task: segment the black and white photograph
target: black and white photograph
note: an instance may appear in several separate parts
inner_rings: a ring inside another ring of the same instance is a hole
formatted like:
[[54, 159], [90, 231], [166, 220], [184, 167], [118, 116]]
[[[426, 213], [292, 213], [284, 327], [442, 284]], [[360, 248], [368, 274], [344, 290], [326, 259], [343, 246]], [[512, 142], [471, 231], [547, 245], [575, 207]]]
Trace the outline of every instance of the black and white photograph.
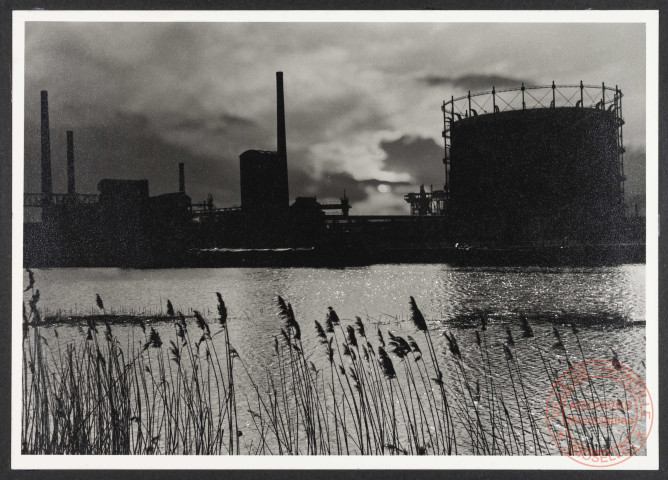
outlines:
[[465, 468], [658, 469], [658, 12], [418, 12], [45, 12], [14, 12], [13, 27], [12, 468], [180, 468], [266, 468], [341, 468], [341, 455], [351, 468]]

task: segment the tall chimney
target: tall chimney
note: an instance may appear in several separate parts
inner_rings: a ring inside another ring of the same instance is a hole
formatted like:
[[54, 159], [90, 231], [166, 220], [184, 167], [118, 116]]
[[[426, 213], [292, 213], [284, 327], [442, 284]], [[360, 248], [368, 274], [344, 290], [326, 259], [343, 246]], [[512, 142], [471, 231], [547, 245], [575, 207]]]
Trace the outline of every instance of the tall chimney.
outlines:
[[73, 131], [67, 131], [67, 191], [68, 195], [75, 195], [75, 179], [74, 162]]
[[45, 197], [45, 202], [51, 203], [52, 187], [51, 160], [49, 123], [48, 106], [48, 95], [47, 91], [41, 91], [41, 190]]
[[286, 139], [285, 116], [283, 84], [283, 72], [276, 72], [277, 100], [277, 124], [278, 154], [282, 159], [286, 159]]
[[184, 167], [184, 163], [179, 163], [179, 193], [185, 194], [185, 178]]
[[281, 163], [280, 174], [281, 178], [278, 179], [281, 191], [280, 196], [286, 207], [289, 205], [289, 192], [287, 166], [286, 137], [285, 112], [284, 102], [283, 81], [283, 72], [276, 72], [277, 102], [277, 147], [279, 159]]

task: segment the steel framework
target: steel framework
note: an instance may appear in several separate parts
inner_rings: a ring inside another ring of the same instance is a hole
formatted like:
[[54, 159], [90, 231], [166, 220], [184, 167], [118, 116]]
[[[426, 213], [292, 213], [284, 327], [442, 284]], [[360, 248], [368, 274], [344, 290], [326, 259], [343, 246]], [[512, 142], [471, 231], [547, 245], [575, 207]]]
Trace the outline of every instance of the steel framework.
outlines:
[[416, 216], [438, 215], [442, 215], [444, 211], [446, 198], [445, 191], [441, 190], [426, 192], [422, 185], [419, 193], [410, 193], [404, 196], [405, 201], [410, 204], [411, 210], [411, 215]]
[[69, 205], [92, 204], [98, 203], [99, 195], [95, 194], [54, 194], [32, 193], [24, 193], [24, 207], [33, 208], [42, 208], [46, 206], [57, 205]]

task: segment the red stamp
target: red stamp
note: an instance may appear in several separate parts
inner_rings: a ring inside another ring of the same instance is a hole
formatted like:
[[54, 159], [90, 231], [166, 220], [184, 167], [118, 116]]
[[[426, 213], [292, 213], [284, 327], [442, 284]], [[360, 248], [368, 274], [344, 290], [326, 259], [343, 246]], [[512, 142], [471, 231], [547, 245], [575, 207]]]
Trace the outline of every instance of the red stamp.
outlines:
[[643, 448], [651, 431], [654, 415], [652, 399], [642, 378], [628, 367], [609, 360], [591, 360], [576, 365], [560, 376], [552, 387], [547, 403], [546, 416], [549, 433], [561, 452], [580, 464], [595, 467], [605, 467], [619, 464], [638, 454], [645, 454]]

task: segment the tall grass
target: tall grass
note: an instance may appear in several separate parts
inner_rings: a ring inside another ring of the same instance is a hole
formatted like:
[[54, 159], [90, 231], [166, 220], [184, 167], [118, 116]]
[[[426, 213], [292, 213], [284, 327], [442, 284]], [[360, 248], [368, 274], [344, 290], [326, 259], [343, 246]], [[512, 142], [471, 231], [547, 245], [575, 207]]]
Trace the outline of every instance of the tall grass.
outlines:
[[[567, 366], [576, 360], [554, 327], [555, 345], [539, 345], [526, 318], [521, 318], [518, 339], [508, 325], [504, 344], [492, 344], [488, 338], [487, 319], [481, 316], [475, 335], [475, 345], [468, 345], [466, 356], [453, 332], [443, 332], [445, 349], [436, 345], [433, 332], [412, 296], [409, 301], [410, 317], [416, 335], [399, 336], [388, 328], [372, 330], [370, 319], [341, 320], [330, 306], [323, 323], [314, 322], [317, 345], [302, 340], [302, 328], [290, 304], [278, 296], [277, 312], [282, 322], [273, 341], [273, 365], [265, 367], [263, 376], [231, 343], [227, 308], [219, 292], [217, 319], [209, 322], [198, 310], [190, 322], [168, 302], [169, 315], [174, 317], [172, 338], [164, 341], [155, 329], [140, 323], [141, 333], [122, 344], [109, 323], [97, 324], [91, 318], [78, 341], [46, 343], [38, 304], [39, 292], [31, 281], [28, 308], [24, 306], [22, 452], [28, 454], [202, 454], [447, 455], [465, 453], [484, 455], [543, 455], [560, 453], [545, 430], [545, 405], [533, 398], [526, 381], [527, 365], [521, 360], [526, 352], [537, 352], [549, 382], [545, 387], [546, 393]], [[583, 438], [592, 450], [603, 451], [616, 441], [613, 430], [581, 421], [571, 427], [564, 417], [563, 429], [576, 429], [564, 438]], [[574, 391], [574, 400], [606, 400], [606, 393], [591, 383]], [[585, 359], [576, 326], [571, 327], [581, 362]], [[240, 431], [240, 411], [253, 431]], [[503, 365], [489, 353], [494, 349], [502, 350]], [[323, 355], [318, 368], [311, 355]], [[241, 398], [237, 386], [245, 385]], [[220, 334], [224, 341], [213, 341]]]

